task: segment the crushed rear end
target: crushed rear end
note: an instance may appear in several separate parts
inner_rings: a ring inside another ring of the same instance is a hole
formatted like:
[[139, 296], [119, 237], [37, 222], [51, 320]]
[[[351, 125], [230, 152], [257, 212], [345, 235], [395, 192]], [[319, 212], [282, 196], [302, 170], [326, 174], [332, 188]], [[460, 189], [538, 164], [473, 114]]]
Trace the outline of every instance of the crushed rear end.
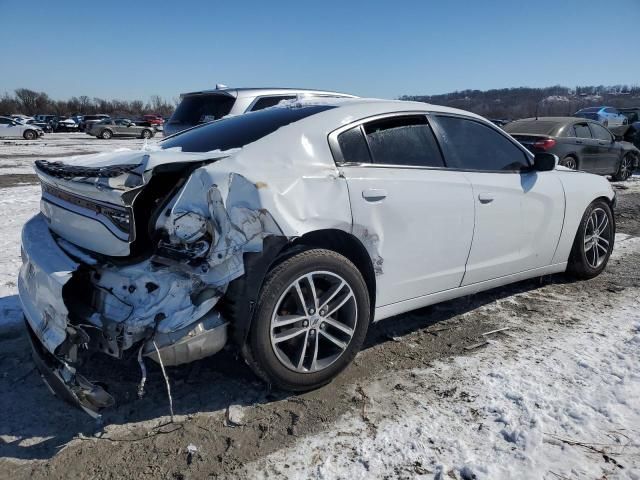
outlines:
[[81, 372], [88, 354], [96, 352], [120, 359], [129, 353], [171, 365], [186, 363], [217, 353], [226, 343], [228, 322], [217, 307], [230, 282], [244, 274], [243, 253], [261, 251], [264, 237], [279, 231], [267, 212], [251, 205], [246, 194], [256, 187], [239, 175], [227, 175], [215, 184], [205, 179], [202, 167], [224, 159], [229, 153], [185, 153], [173, 151], [138, 151], [88, 157], [78, 162], [36, 162], [36, 170], [42, 185], [41, 212], [26, 224], [22, 233], [22, 266], [19, 276], [19, 291], [36, 363], [46, 382], [58, 395], [94, 415], [115, 401], [102, 386], [91, 383]]

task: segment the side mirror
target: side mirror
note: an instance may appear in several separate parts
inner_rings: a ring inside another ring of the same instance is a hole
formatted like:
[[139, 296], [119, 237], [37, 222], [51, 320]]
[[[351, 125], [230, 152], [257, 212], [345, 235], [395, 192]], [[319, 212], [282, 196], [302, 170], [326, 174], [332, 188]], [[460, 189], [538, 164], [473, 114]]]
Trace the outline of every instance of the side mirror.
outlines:
[[534, 169], [537, 171], [550, 171], [555, 169], [558, 164], [559, 160], [558, 156], [548, 153], [542, 152], [540, 153], [536, 153], [534, 159]]

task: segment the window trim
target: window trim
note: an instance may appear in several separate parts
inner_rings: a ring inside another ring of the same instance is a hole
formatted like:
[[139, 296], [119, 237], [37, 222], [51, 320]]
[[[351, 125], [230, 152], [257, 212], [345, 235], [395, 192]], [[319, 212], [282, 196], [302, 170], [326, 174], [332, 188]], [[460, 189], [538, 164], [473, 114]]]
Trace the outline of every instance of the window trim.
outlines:
[[[592, 140], [595, 140], [600, 142], [607, 141], [611, 142], [615, 141], [615, 139], [612, 133], [605, 127], [597, 122], [588, 122], [587, 124], [592, 136]], [[592, 129], [592, 125], [596, 125], [601, 128], [605, 130], [609, 135], [610, 136], [609, 140], [602, 139], [598, 137], [597, 136], [595, 129]]]

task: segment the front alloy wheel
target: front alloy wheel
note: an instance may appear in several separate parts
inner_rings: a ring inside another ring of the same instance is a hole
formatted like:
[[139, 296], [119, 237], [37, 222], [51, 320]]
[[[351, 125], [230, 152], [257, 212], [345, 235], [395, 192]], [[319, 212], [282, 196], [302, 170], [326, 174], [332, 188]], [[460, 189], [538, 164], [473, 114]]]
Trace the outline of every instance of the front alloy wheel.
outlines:
[[622, 159], [618, 170], [614, 176], [613, 175], [613, 180], [618, 181], [624, 181], [628, 179], [632, 175], [633, 169], [633, 160], [630, 154], [626, 154]]
[[270, 271], [265, 280], [259, 296], [247, 344], [243, 350], [247, 362], [257, 375], [269, 383], [288, 390], [301, 391], [316, 388], [329, 382], [349, 364], [361, 347], [368, 327], [370, 314], [368, 289], [360, 272], [350, 260], [334, 251], [322, 249], [309, 249], [296, 254], [285, 260]]
[[605, 268], [613, 250], [615, 235], [615, 227], [614, 218], [609, 204], [603, 200], [596, 200], [589, 205], [583, 216], [575, 237], [567, 268], [568, 272], [581, 279], [588, 279], [599, 275]]

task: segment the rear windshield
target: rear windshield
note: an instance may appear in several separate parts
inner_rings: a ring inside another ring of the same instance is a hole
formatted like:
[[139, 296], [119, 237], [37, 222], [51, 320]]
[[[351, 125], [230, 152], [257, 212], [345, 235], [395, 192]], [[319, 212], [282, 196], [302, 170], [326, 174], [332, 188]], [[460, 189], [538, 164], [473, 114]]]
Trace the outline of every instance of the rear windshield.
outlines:
[[235, 101], [233, 97], [227, 95], [211, 94], [195, 94], [184, 97], [171, 118], [170, 122], [188, 125], [195, 125], [220, 119], [229, 114]]
[[552, 135], [556, 133], [563, 124], [554, 121], [534, 120], [524, 120], [518, 121], [511, 122], [502, 128], [509, 133], [541, 134], [542, 135]]
[[216, 150], [226, 150], [242, 147], [274, 132], [279, 128], [315, 114], [336, 107], [324, 105], [317, 105], [294, 108], [270, 108], [233, 117], [227, 118], [185, 131], [167, 139], [159, 144], [164, 149], [182, 147], [183, 152], [204, 152]]

